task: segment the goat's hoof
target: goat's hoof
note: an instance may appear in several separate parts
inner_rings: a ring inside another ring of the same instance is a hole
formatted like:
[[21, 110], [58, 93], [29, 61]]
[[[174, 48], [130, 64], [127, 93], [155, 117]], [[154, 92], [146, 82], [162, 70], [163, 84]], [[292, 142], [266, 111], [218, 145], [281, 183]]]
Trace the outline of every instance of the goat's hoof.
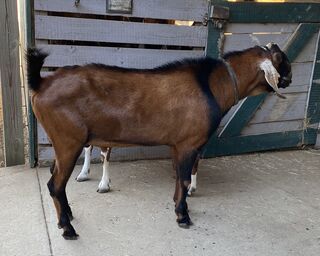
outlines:
[[79, 235], [75, 232], [74, 228], [70, 225], [67, 226], [63, 228], [64, 230], [63, 234], [61, 235], [65, 238], [63, 239], [70, 240], [75, 240], [77, 239]]
[[81, 182], [89, 180], [89, 177], [87, 176], [82, 176], [78, 175], [80, 176], [76, 177], [76, 181]]
[[193, 226], [193, 224], [189, 216], [187, 215], [183, 216], [182, 218], [178, 219], [177, 220], [178, 226], [181, 228], [188, 229], [192, 224]]
[[72, 221], [74, 218], [72, 214], [73, 213], [68, 213], [69, 220]]
[[191, 188], [188, 188], [188, 193], [187, 191], [188, 196], [190, 196], [191, 197], [193, 192], [197, 191], [195, 190], [197, 189], [193, 187], [189, 187]]
[[106, 193], [110, 191], [110, 187], [109, 186], [105, 188], [98, 188], [97, 191], [99, 193]]

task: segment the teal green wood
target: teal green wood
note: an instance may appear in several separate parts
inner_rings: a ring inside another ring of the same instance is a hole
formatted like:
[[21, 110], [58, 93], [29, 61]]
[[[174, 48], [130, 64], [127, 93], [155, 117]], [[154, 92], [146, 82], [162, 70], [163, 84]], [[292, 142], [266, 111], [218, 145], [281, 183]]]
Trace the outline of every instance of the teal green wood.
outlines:
[[214, 24], [210, 21], [208, 21], [208, 33], [206, 51], [206, 56], [213, 57], [211, 58], [216, 58], [220, 57], [219, 46], [220, 41], [223, 34], [223, 29], [220, 29], [214, 26]]
[[259, 107], [261, 106], [268, 94], [267, 93], [263, 93], [263, 94], [253, 97], [248, 97], [242, 105], [235, 115], [230, 121], [221, 133], [219, 138], [222, 137], [232, 137], [240, 135], [241, 131], [247, 124], [251, 119]]
[[314, 34], [318, 32], [320, 25], [320, 24], [314, 23], [303, 23], [299, 25], [297, 29], [287, 43], [285, 51], [291, 63], [292, 62], [293, 62], [302, 50], [306, 44], [310, 41]]
[[[29, 98], [28, 107], [28, 114], [29, 136], [29, 163], [31, 168], [32, 168], [36, 167], [37, 163], [37, 122], [31, 106], [31, 101]], [[26, 1], [25, 7], [26, 9], [26, 26], [27, 32], [26, 30], [27, 47], [34, 47], [33, 28], [34, 27], [32, 18], [33, 8], [33, 1]]]
[[312, 79], [311, 89], [310, 89], [308, 105], [307, 110], [307, 118], [306, 123], [309, 125], [317, 124], [317, 127], [320, 120], [320, 31], [319, 33], [317, 43], [317, 50], [315, 58], [315, 62], [314, 67]]
[[206, 147], [206, 151], [204, 157], [207, 158], [217, 156], [231, 155], [238, 154], [260, 151], [274, 150], [278, 149], [293, 148], [297, 148], [302, 147], [306, 145], [314, 144], [315, 138], [316, 140], [317, 130], [315, 129], [309, 129], [305, 131], [294, 131], [265, 134], [250, 136], [236, 137], [231, 140], [227, 138], [221, 138], [216, 141], [210, 141]]
[[235, 2], [230, 2], [219, 0], [211, 0], [211, 5], [221, 5], [230, 8], [230, 17], [229, 22], [234, 23], [301, 23], [316, 22], [320, 22], [320, 4], [314, 3], [269, 3]]

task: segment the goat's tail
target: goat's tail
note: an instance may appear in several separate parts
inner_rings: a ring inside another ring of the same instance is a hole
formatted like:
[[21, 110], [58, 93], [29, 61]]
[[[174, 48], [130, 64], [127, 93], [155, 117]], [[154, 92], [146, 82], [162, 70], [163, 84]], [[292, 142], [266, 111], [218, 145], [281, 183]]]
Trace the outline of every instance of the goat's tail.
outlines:
[[41, 81], [42, 79], [40, 73], [42, 67], [45, 59], [48, 55], [47, 53], [41, 51], [41, 50], [34, 48], [28, 48], [26, 55], [27, 67], [27, 77], [29, 86], [33, 91], [37, 91], [40, 87]]

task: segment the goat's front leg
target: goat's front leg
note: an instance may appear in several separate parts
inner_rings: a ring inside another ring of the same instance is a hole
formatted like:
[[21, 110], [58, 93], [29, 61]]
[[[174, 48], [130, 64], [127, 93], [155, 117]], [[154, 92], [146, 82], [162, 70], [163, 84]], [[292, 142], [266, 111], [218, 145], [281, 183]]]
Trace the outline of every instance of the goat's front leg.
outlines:
[[90, 161], [92, 149], [93, 148], [90, 144], [88, 147], [84, 147], [85, 153], [85, 157], [83, 166], [80, 173], [79, 174], [76, 178], [77, 181], [80, 182], [85, 181], [89, 179], [90, 167]]
[[101, 155], [103, 159], [103, 174], [100, 182], [98, 188], [97, 192], [101, 193], [105, 193], [109, 191], [110, 189], [110, 184], [109, 165], [109, 161], [111, 152], [111, 148], [101, 148]]
[[177, 150], [174, 150], [174, 156], [173, 158], [175, 162], [174, 165], [176, 168], [176, 189], [174, 197], [175, 203], [175, 212], [177, 216], [177, 222], [180, 227], [187, 228], [193, 224], [191, 220], [188, 213], [188, 206], [186, 200], [188, 193], [188, 187], [191, 182], [191, 178], [192, 168], [196, 160], [197, 154], [196, 150], [186, 153], [182, 153]]

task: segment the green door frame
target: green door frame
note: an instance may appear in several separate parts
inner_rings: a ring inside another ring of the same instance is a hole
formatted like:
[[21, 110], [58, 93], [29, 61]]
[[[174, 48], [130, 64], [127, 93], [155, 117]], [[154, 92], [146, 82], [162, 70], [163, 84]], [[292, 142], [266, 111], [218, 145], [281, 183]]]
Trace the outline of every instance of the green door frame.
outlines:
[[[37, 163], [38, 156], [37, 147], [37, 122], [34, 114], [32, 109], [30, 97], [29, 96], [28, 109], [29, 141], [29, 163], [31, 168], [32, 168], [36, 167]], [[26, 21], [26, 38], [27, 48], [32, 47], [34, 47], [34, 32], [33, 11], [34, 1], [32, 0], [27, 0], [25, 4]]]
[[[318, 36], [317, 47], [317, 51], [314, 62], [313, 81], [310, 89], [306, 114], [306, 118], [308, 125], [304, 130], [257, 135], [245, 136], [240, 135], [242, 130], [248, 123], [266, 98], [267, 94], [246, 98], [238, 110], [219, 135], [215, 134], [210, 140], [206, 148], [205, 157], [209, 157], [245, 153], [257, 151], [296, 147], [299, 147], [316, 143], [317, 131], [318, 124], [320, 120], [320, 107], [318, 103], [320, 98], [320, 85], [318, 81], [320, 77], [320, 65], [319, 61], [320, 57], [319, 38]], [[210, 5], [217, 5], [229, 8], [230, 14], [228, 22], [233, 23], [300, 23], [293, 35], [288, 41], [284, 50], [288, 56], [290, 61], [294, 61], [298, 54], [309, 41], [315, 33], [319, 33], [320, 21], [320, 4], [304, 3], [259, 3], [237, 2], [230, 2], [218, 0], [211, 0]], [[208, 28], [208, 32], [207, 55], [215, 58], [219, 57], [219, 40], [224, 29], [214, 26], [212, 21], [209, 21]]]

